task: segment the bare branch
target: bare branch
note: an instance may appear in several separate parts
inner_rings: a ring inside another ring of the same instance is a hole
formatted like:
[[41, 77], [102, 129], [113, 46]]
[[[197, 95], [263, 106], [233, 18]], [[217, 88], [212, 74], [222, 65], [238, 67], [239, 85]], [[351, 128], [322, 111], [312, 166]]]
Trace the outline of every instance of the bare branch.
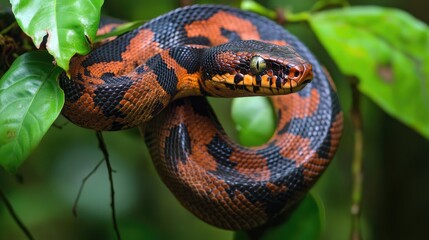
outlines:
[[353, 184], [352, 189], [352, 200], [351, 211], [352, 221], [351, 236], [350, 240], [362, 240], [361, 229], [361, 218], [360, 220], [361, 212], [362, 197], [363, 171], [363, 139], [362, 120], [362, 116], [360, 108], [360, 94], [357, 87], [357, 79], [352, 79], [351, 83], [352, 93], [352, 100], [351, 115], [354, 131], [354, 153], [352, 165]]
[[72, 211], [74, 216], [77, 217], [77, 208], [80, 197], [87, 180], [96, 172], [99, 167], [104, 161], [106, 159], [102, 159], [102, 160], [98, 162], [96, 166], [89, 172], [87, 176], [83, 179], [81, 184], [77, 195], [73, 205]]
[[12, 217], [15, 222], [22, 231], [26, 236], [29, 240], [33, 240], [36, 238], [34, 238], [29, 230], [20, 219], [14, 210], [13, 207], [3, 191], [0, 188], [0, 199], [4, 204], [7, 210]]
[[115, 195], [114, 187], [113, 176], [112, 177], [113, 171], [111, 165], [107, 148], [101, 131], [97, 131], [96, 133], [98, 141], [99, 141], [99, 147], [103, 153], [105, 162], [107, 167], [110, 185], [111, 204], [112, 218], [115, 233], [118, 240], [121, 240], [121, 236], [119, 230], [116, 217], [115, 200], [114, 194]]

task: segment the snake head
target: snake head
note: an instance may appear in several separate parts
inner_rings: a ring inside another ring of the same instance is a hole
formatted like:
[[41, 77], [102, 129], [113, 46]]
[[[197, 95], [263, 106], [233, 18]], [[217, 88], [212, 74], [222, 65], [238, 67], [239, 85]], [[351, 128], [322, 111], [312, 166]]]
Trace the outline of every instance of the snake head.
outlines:
[[214, 96], [230, 97], [241, 96], [264, 95], [276, 95], [292, 93], [300, 90], [313, 79], [312, 65], [305, 60], [289, 46], [280, 46], [270, 43], [252, 40], [231, 42], [211, 48], [207, 49], [203, 55], [202, 61], [203, 73], [202, 85], [205, 91]]

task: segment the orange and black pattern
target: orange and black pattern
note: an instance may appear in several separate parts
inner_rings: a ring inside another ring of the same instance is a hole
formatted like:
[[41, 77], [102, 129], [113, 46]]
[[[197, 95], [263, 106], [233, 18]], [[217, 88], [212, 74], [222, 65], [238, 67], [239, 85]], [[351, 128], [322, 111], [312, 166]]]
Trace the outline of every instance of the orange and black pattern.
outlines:
[[[66, 102], [63, 112], [68, 119], [81, 126], [98, 130], [118, 130], [132, 127], [142, 124], [146, 125], [145, 138], [157, 170], [164, 182], [182, 204], [200, 219], [219, 227], [229, 229], [252, 229], [268, 223], [280, 215], [287, 213], [300, 201], [327, 166], [333, 157], [339, 142], [342, 128], [342, 114], [332, 81], [326, 76], [318, 62], [304, 45], [280, 26], [265, 18], [254, 14], [223, 6], [209, 5], [196, 5], [175, 10], [151, 21], [137, 29], [101, 45], [88, 55], [75, 57], [70, 64], [71, 81], [65, 75], [60, 78], [60, 83], [65, 92]], [[270, 96], [278, 116], [278, 125], [275, 133], [269, 142], [260, 147], [246, 148], [234, 143], [226, 136], [204, 96], [230, 97], [249, 96], [255, 95]]]

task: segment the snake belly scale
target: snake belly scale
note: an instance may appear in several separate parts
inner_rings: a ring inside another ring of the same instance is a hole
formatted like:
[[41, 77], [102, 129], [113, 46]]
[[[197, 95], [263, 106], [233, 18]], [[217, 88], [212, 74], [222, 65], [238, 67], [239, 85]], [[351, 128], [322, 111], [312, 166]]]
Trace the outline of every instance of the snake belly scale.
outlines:
[[[76, 125], [101, 131], [125, 129], [141, 125], [145, 125], [145, 138], [155, 166], [163, 181], [184, 207], [206, 222], [224, 229], [252, 229], [271, 222], [278, 216], [287, 213], [299, 203], [333, 158], [340, 139], [342, 128], [342, 114], [334, 85], [310, 51], [296, 38], [276, 23], [255, 14], [220, 5], [194, 5], [172, 11], [150, 21], [138, 28], [103, 44], [85, 56], [77, 56], [72, 59], [69, 72], [72, 80], [63, 75], [59, 78], [67, 100], [62, 113]], [[269, 96], [277, 113], [278, 123], [273, 137], [263, 146], [247, 148], [234, 143], [226, 135], [204, 96], [227, 97], [254, 96], [255, 95]]]

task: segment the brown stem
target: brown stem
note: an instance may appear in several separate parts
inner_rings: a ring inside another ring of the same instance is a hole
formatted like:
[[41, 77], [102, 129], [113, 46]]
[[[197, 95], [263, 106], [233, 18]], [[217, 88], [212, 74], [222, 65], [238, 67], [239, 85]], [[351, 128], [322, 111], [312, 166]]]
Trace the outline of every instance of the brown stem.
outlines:
[[267, 227], [262, 227], [252, 230], [246, 231], [248, 238], [248, 240], [258, 240], [262, 239], [263, 236], [267, 229], [265, 228]]
[[4, 204], [7, 210], [12, 217], [15, 222], [22, 231], [26, 236], [29, 240], [34, 240], [34, 238], [29, 230], [20, 219], [19, 217], [14, 210], [13, 207], [3, 191], [0, 188], [0, 199]]
[[99, 147], [103, 153], [105, 162], [107, 167], [110, 185], [111, 204], [112, 219], [115, 233], [118, 240], [121, 240], [121, 236], [119, 230], [117, 222], [115, 204], [115, 199], [114, 194], [115, 196], [113, 177], [113, 170], [111, 165], [107, 148], [101, 131], [97, 131], [96, 133], [98, 141], [99, 141]]
[[14, 22], [2, 30], [0, 31], [0, 35], [3, 35], [7, 33], [12, 29], [17, 26], [17, 22]]
[[193, 0], [179, 0], [179, 4], [181, 7], [193, 4]]
[[352, 174], [353, 178], [351, 206], [351, 218], [352, 223], [351, 230], [351, 240], [360, 240], [362, 239], [360, 222], [362, 198], [363, 170], [363, 140], [362, 121], [362, 117], [360, 109], [360, 98], [361, 96], [358, 90], [357, 85], [358, 83], [356, 79], [351, 80], [352, 100], [351, 115], [354, 131], [354, 153], [352, 165]]
[[276, 22], [280, 25], [282, 25], [286, 24], [287, 20], [287, 16], [285, 15], [287, 15], [284, 9], [280, 8], [277, 8], [276, 11], [276, 20], [275, 18]]

